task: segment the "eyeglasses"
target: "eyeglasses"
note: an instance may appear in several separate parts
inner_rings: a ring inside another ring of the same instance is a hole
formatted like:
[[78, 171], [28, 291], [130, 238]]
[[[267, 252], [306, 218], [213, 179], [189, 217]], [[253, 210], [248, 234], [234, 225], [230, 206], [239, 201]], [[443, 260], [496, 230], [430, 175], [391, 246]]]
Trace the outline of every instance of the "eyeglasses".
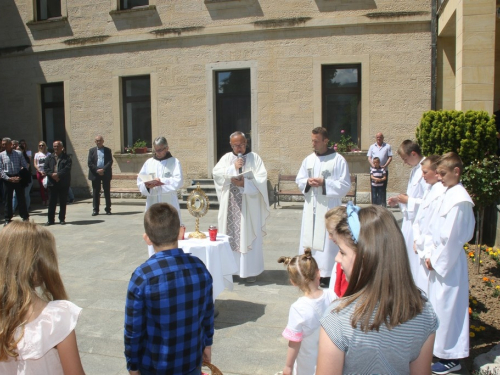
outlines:
[[236, 149], [234, 148], [246, 147], [246, 143], [242, 144], [230, 144], [231, 148]]
[[44, 145], [43, 144], [39, 144], [38, 147], [44, 147]]
[[166, 151], [167, 149], [168, 151], [168, 147], [166, 147], [159, 149], [155, 149], [155, 153], [161, 153]]

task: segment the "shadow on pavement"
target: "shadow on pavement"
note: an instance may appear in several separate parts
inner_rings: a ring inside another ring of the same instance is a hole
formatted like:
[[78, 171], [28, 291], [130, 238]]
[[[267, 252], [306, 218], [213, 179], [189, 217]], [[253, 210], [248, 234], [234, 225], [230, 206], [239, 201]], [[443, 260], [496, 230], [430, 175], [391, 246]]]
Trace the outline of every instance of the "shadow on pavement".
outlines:
[[240, 325], [249, 322], [254, 322], [264, 315], [266, 305], [262, 304], [239, 300], [232, 300], [215, 300], [215, 307], [219, 312], [219, 314], [215, 320], [215, 329], [220, 329]]
[[286, 269], [282, 270], [266, 270], [256, 277], [256, 281], [249, 283], [245, 278], [241, 278], [237, 276], [233, 276], [233, 282], [241, 285], [245, 285], [250, 287], [253, 285], [259, 286], [272, 284], [281, 285], [290, 285], [288, 275]]
[[[112, 215], [110, 216], [123, 216], [139, 214], [144, 213], [144, 211], [131, 211], [127, 212], [117, 212], [119, 213], [112, 212]], [[105, 215], [105, 213], [103, 214], [99, 214], [101, 215]]]
[[103, 223], [105, 221], [103, 220], [82, 220], [80, 221], [69, 221], [65, 222], [68, 224], [75, 225], [87, 225]]

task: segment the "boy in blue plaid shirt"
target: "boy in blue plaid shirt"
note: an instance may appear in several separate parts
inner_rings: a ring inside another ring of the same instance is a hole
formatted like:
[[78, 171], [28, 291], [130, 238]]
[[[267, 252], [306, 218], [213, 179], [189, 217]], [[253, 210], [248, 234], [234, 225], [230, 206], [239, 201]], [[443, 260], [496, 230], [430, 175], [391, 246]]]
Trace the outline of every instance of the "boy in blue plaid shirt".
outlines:
[[214, 330], [214, 308], [212, 286], [212, 277], [202, 261], [178, 248], [178, 234], [180, 226], [179, 216], [175, 208], [166, 203], [158, 203], [150, 207], [144, 216], [145, 238], [146, 244], [154, 246], [155, 254], [135, 270], [129, 283], [126, 301], [125, 324], [125, 355], [129, 372], [134, 375], [164, 374], [181, 375], [200, 375], [202, 359], [210, 362]]

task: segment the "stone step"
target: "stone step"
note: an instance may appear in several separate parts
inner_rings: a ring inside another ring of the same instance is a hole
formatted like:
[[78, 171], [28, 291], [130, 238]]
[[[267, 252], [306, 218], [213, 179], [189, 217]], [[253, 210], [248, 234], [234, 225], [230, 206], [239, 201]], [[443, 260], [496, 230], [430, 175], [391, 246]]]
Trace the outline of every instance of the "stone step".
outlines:
[[213, 185], [213, 179], [207, 179], [202, 178], [198, 179], [192, 179], [191, 183], [192, 185], [196, 185], [198, 182], [201, 185]]
[[[200, 189], [204, 191], [207, 194], [212, 193], [216, 193], [216, 189], [214, 185], [200, 185]], [[188, 194], [197, 189], [197, 188], [196, 184], [195, 186], [189, 186], [185, 189], [188, 193]]]

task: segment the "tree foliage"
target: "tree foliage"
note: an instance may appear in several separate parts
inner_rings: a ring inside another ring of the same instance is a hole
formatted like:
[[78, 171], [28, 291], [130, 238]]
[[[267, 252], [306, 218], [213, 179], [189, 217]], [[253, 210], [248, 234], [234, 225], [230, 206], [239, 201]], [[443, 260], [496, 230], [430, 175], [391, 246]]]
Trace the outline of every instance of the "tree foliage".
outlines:
[[472, 199], [477, 207], [483, 207], [496, 205], [500, 195], [500, 158], [495, 155], [489, 155], [481, 160], [478, 160], [465, 167], [465, 171], [462, 177], [462, 181]]
[[416, 133], [417, 141], [421, 148], [424, 155], [436, 154], [440, 155], [452, 151], [457, 153], [461, 158], [465, 167], [476, 161], [481, 160], [486, 156], [495, 154], [497, 146], [495, 119], [484, 111], [469, 111], [465, 112], [452, 110], [450, 111], [428, 111], [423, 114], [420, 124], [417, 128]]

